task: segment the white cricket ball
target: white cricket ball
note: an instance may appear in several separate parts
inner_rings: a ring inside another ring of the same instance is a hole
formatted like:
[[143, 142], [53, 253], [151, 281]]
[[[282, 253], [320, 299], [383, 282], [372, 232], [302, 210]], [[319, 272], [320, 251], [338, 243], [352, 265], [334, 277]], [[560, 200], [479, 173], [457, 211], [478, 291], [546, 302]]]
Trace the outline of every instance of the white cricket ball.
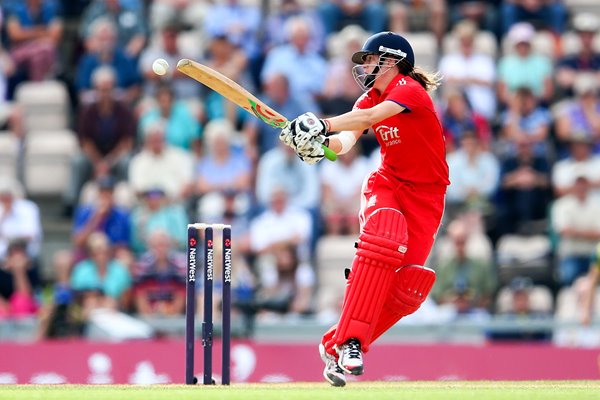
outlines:
[[169, 66], [166, 60], [159, 58], [154, 61], [152, 65], [152, 69], [154, 73], [161, 76], [166, 74], [168, 70]]

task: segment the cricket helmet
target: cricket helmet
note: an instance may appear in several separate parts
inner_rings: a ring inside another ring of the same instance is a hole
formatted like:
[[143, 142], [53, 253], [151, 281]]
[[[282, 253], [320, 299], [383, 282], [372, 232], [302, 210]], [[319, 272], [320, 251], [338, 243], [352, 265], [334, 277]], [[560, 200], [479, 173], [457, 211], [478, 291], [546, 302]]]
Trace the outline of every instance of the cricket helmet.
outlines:
[[375, 54], [384, 55], [404, 60], [413, 68], [415, 64], [414, 52], [409, 42], [402, 36], [393, 32], [386, 31], [388, 32], [381, 32], [373, 35], [368, 38], [360, 51], [356, 52], [352, 55], [352, 61], [356, 64], [363, 64], [366, 56], [370, 54]]

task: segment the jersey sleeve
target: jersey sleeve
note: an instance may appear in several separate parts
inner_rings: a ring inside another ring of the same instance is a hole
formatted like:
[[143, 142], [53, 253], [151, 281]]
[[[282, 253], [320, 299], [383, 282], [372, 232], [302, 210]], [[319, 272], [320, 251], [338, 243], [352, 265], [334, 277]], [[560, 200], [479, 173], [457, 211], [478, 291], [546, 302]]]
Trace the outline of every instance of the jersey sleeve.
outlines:
[[401, 79], [396, 85], [389, 93], [385, 100], [394, 102], [404, 107], [409, 111], [413, 111], [418, 105], [423, 104], [420, 88], [415, 87], [416, 83], [403, 83], [405, 79]]

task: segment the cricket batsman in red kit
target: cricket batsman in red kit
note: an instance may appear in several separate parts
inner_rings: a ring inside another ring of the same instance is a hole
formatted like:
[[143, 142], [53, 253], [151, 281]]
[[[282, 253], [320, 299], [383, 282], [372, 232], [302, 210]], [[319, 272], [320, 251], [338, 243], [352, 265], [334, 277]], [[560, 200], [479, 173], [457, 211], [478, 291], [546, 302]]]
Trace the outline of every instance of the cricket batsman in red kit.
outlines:
[[390, 32], [382, 32], [369, 37], [361, 50], [352, 55], [354, 78], [366, 92], [356, 101], [353, 111], [320, 121], [313, 113], [305, 113], [289, 123], [281, 132], [280, 139], [293, 148], [303, 161], [313, 164], [324, 158], [323, 143], [339, 155], [347, 152], [368, 129], [372, 128], [381, 147], [381, 166], [368, 176], [363, 185], [359, 217], [361, 226], [354, 259], [348, 278], [339, 322], [326, 332], [319, 347], [322, 359], [325, 363], [324, 378], [334, 386], [345, 386], [345, 373], [359, 375], [364, 372], [363, 353], [367, 353], [372, 343], [400, 319], [416, 311], [429, 293], [435, 281], [435, 272], [424, 266], [433, 244], [443, 213], [446, 188], [449, 183], [442, 127], [428, 92], [435, 89], [439, 83], [438, 78], [415, 67], [414, 52], [408, 41], [400, 35]]

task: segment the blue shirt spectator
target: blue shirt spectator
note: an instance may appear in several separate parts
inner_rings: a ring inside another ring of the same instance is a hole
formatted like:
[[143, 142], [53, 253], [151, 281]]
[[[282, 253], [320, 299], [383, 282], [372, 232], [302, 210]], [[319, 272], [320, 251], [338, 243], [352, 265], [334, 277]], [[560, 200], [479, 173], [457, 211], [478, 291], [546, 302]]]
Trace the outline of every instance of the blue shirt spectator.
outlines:
[[327, 73], [327, 63], [322, 56], [308, 46], [311, 35], [311, 29], [307, 21], [299, 16], [290, 20], [286, 26], [291, 44], [277, 47], [268, 53], [261, 75], [263, 82], [275, 74], [282, 74], [286, 76], [289, 82], [290, 90], [301, 104], [304, 109], [315, 112], [320, 110], [315, 98], [322, 93]]
[[247, 56], [252, 58], [258, 55], [259, 49], [257, 38], [261, 17], [259, 7], [242, 5], [238, 0], [230, 0], [221, 4], [217, 4], [213, 5], [207, 10], [204, 22], [204, 31], [211, 37], [225, 36], [234, 44], [244, 49]]
[[117, 27], [117, 44], [121, 48], [131, 57], [138, 57], [145, 44], [145, 38], [148, 33], [146, 19], [143, 14], [143, 8], [138, 1], [108, 0], [96, 0], [87, 7], [82, 18], [81, 25], [81, 37], [85, 39], [89, 38], [94, 22], [101, 18], [108, 19]]
[[107, 236], [111, 245], [128, 247], [130, 238], [130, 223], [129, 214], [115, 205], [113, 196], [114, 182], [111, 178], [105, 177], [97, 180], [99, 193], [94, 205], [81, 205], [76, 209], [74, 217], [73, 234], [75, 246], [81, 248], [88, 240], [90, 235], [95, 232], [102, 232]]
[[131, 241], [133, 250], [138, 254], [148, 250], [148, 241], [153, 232], [160, 231], [165, 233], [168, 237], [171, 243], [182, 249], [185, 247], [186, 239], [186, 231], [181, 226], [187, 225], [188, 217], [184, 207], [179, 204], [168, 204], [165, 194], [162, 190], [157, 189], [144, 192], [141, 204], [133, 209], [131, 216]]
[[86, 243], [87, 245], [89, 257], [77, 263], [72, 271], [70, 282], [73, 290], [83, 292], [97, 292], [101, 295], [118, 301], [124, 293], [131, 285], [131, 278], [127, 267], [115, 258], [113, 258], [112, 249], [107, 237], [102, 233], [97, 232], [90, 235]]
[[139, 127], [139, 132], [143, 133], [148, 125], [160, 120], [164, 120], [166, 124], [165, 129], [165, 139], [167, 144], [187, 150], [192, 149], [194, 145], [198, 143], [201, 136], [201, 127], [199, 122], [192, 113], [188, 104], [182, 101], [174, 101], [174, 94], [170, 88], [166, 86], [159, 86], [156, 96], [158, 102], [158, 106], [149, 110], [141, 116]]
[[72, 288], [77, 291], [90, 291], [99, 290], [107, 296], [114, 298], [118, 298], [131, 286], [131, 278], [126, 266], [117, 260], [110, 260], [107, 266], [105, 275], [101, 277], [98, 271], [97, 265], [90, 259], [86, 259], [81, 261], [75, 265], [71, 279]]

